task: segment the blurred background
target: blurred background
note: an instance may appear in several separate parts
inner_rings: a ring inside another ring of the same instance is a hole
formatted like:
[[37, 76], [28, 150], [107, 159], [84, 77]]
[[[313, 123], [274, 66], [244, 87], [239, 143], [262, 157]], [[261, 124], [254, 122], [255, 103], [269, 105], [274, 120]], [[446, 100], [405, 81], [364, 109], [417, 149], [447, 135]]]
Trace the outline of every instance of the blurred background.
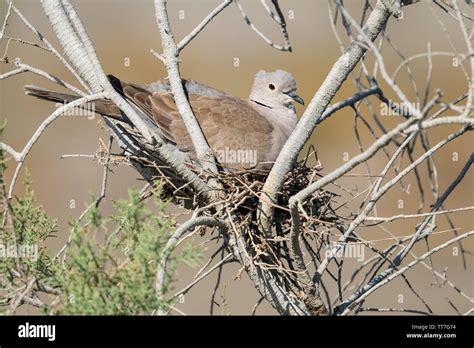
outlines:
[[[341, 52], [332, 30], [327, 0], [281, 0], [280, 4], [285, 15], [293, 52], [281, 52], [270, 47], [245, 24], [237, 7], [233, 4], [223, 11], [180, 55], [182, 77], [194, 79], [243, 98], [248, 97], [256, 71], [282, 69], [292, 73], [297, 82], [299, 93], [308, 104]], [[100, 118], [63, 117], [50, 126], [31, 152], [26, 163], [38, 199], [49, 215], [59, 221], [58, 235], [51, 243], [52, 250], [57, 250], [67, 238], [68, 219], [78, 217], [92, 197], [100, 194], [102, 167], [89, 159], [59, 159], [62, 154], [93, 154], [99, 146], [99, 138], [108, 141], [107, 132], [100, 127]], [[161, 52], [161, 44], [154, 16], [153, 2], [149, 0], [82, 0], [73, 2], [91, 38], [106, 73], [114, 74], [124, 80], [139, 83], [149, 83], [167, 76], [163, 65], [149, 53], [150, 47]], [[26, 73], [0, 82], [0, 121], [8, 120], [3, 140], [19, 152], [42, 121], [55, 109], [54, 104], [24, 96], [23, 85], [34, 84], [56, 90], [62, 88], [39, 77]], [[406, 57], [428, 51], [452, 51], [451, 45], [427, 1], [408, 7], [402, 21], [390, 20], [387, 31], [392, 41]], [[345, 108], [318, 127], [311, 140], [327, 173], [343, 163], [345, 155], [354, 156], [359, 150], [353, 128], [353, 111]], [[238, 265], [225, 266], [218, 295], [225, 297], [226, 306], [216, 310], [216, 314], [249, 314], [259, 296], [246, 275], [236, 281]], [[192, 30], [221, 1], [211, 0], [171, 0], [168, 6], [174, 36], [178, 41]], [[440, 187], [442, 192], [465, 164], [473, 148], [473, 136], [468, 134], [446, 146], [436, 154]], [[445, 100], [450, 100], [467, 92], [467, 83], [461, 69], [453, 65], [452, 57], [434, 57], [431, 90], [442, 89]], [[10, 62], [18, 56], [23, 63], [39, 68], [79, 86], [72, 76], [50, 53], [34, 47], [12, 42], [8, 50]], [[454, 290], [436, 284], [433, 275], [421, 266], [407, 273], [420, 291], [438, 312], [456, 314], [445, 299], [454, 296]], [[110, 174], [106, 201], [100, 206], [105, 215], [111, 213], [111, 201], [126, 197], [129, 188], [141, 189], [145, 184], [134, 170], [125, 166], [116, 166]], [[377, 205], [380, 216], [416, 213], [420, 199], [411, 175], [405, 182], [411, 185], [410, 195], [396, 187]], [[468, 267], [464, 270], [460, 257], [454, 257], [449, 247], [434, 258], [437, 269], [443, 270], [447, 267], [449, 278], [471, 297], [473, 288], [472, 257], [468, 255]], [[210, 296], [218, 274], [213, 274], [188, 294], [179, 308], [189, 314], [205, 314], [209, 312]], [[405, 306], [420, 307], [403, 281], [397, 280], [389, 286], [371, 296], [366, 304], [381, 307], [399, 307], [398, 294], [405, 294]], [[272, 21], [258, 1], [241, 0], [242, 4], [253, 23], [277, 44], [283, 44], [280, 28]], [[15, 4], [40, 32], [60, 51], [60, 47], [38, 1], [16, 0]], [[472, 170], [446, 202], [445, 209], [474, 205]], [[437, 15], [441, 17], [454, 45], [462, 52], [466, 50], [457, 21], [433, 6]], [[9, 36], [37, 42], [34, 36], [15, 15], [11, 17], [7, 30]], [[424, 91], [428, 65], [426, 59], [417, 59], [409, 65], [420, 90]], [[452, 215], [459, 233], [472, 230], [474, 226], [471, 212]], [[390, 230], [399, 236], [412, 234], [416, 221], [410, 220], [390, 223]], [[384, 49], [385, 63], [389, 72], [393, 72], [402, 59], [392, 48]], [[350, 177], [339, 182], [352, 191], [367, 187], [367, 178]], [[443, 126], [430, 131], [432, 145], [455, 130], [457, 126]], [[400, 75], [399, 85], [415, 103], [415, 91], [404, 70]], [[356, 0], [347, 2], [347, 8], [355, 18], [360, 19], [365, 1]], [[176, 290], [187, 284], [196, 270], [182, 266]], [[349, 79], [332, 102], [341, 101], [356, 91]], [[378, 154], [371, 163], [371, 169], [376, 172], [382, 170], [387, 158]], [[402, 120], [398, 117], [381, 117], [385, 127], [390, 129]], [[445, 233], [431, 237], [432, 245], [437, 245], [453, 235]], [[462, 313], [466, 312], [472, 305], [456, 297], [455, 304]], [[373, 139], [369, 132], [361, 128], [362, 143], [366, 148]], [[5, 180], [9, 184], [16, 164], [9, 159]], [[257, 314], [276, 314], [268, 304], [262, 304]], [[427, 200], [425, 212], [433, 201], [427, 180], [425, 184]], [[0, 74], [15, 69], [13, 63], [0, 64]], [[438, 232], [450, 228], [443, 218], [438, 218]], [[396, 98], [380, 77], [380, 84], [388, 97]], [[0, 18], [4, 17], [7, 8], [6, 1], [0, 1]], [[19, 181], [14, 194], [21, 195], [24, 189]], [[347, 43], [346, 36], [338, 20], [338, 31]], [[366, 63], [373, 68], [373, 55], [368, 55]], [[468, 240], [463, 243], [472, 252], [472, 242]], [[374, 235], [369, 239], [382, 239], [384, 234]], [[421, 168], [422, 177], [427, 178], [426, 168]], [[305, 108], [296, 105], [299, 116]], [[216, 248], [212, 245], [207, 245], [209, 254]], [[361, 166], [354, 173], [365, 173]], [[396, 202], [404, 200], [403, 209]], [[5, 48], [4, 41], [0, 49], [3, 55]], [[423, 248], [414, 248], [420, 254]], [[380, 105], [376, 98], [373, 105]], [[71, 208], [72, 199], [76, 207]], [[381, 248], [386, 244], [375, 244]], [[458, 161], [453, 160], [456, 152]]]

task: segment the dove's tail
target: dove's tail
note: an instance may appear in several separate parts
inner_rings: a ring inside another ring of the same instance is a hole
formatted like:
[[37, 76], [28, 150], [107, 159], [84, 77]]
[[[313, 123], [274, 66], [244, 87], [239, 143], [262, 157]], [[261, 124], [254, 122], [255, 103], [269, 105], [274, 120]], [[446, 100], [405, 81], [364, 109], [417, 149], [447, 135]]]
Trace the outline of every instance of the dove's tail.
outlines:
[[56, 102], [65, 103], [69, 103], [79, 98], [79, 96], [71, 94], [57, 92], [48, 90], [44, 88], [32, 85], [27, 85], [23, 88], [25, 88], [25, 94], [31, 96], [37, 97], [37, 98], [49, 101]]
[[[80, 96], [72, 94], [64, 93], [53, 91], [40, 87], [32, 85], [24, 86], [26, 95], [32, 96], [36, 97], [40, 99], [63, 104], [67, 104], [76, 100], [80, 98]], [[99, 114], [109, 117], [117, 119], [123, 120], [123, 118], [119, 108], [114, 104], [107, 100], [97, 100], [93, 102], [94, 106], [94, 111]], [[83, 108], [91, 109], [86, 106]]]

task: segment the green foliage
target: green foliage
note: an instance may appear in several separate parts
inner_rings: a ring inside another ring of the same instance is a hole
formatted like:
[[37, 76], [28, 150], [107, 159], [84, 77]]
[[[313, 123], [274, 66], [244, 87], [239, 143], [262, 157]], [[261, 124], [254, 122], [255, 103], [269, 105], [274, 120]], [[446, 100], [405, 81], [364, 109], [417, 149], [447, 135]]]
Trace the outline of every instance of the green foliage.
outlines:
[[57, 226], [56, 221], [51, 221], [41, 206], [35, 206], [36, 199], [32, 190], [28, 175], [26, 175], [25, 183], [25, 193], [24, 197], [17, 197], [15, 204], [12, 205], [12, 220], [15, 233], [15, 237], [18, 244], [31, 244], [39, 242], [43, 243], [47, 238], [52, 236]]
[[[160, 201], [154, 201], [159, 213], [154, 213], [140, 201], [138, 193], [130, 190], [128, 200], [120, 201], [115, 203], [116, 214], [110, 219], [117, 228], [106, 237], [108, 219], [103, 218], [94, 206], [89, 210], [87, 227], [80, 227], [77, 222], [73, 222], [73, 242], [65, 262], [56, 279], [62, 291], [59, 304], [55, 311], [59, 314], [93, 314], [116, 315], [149, 314], [158, 309], [166, 309], [171, 302], [159, 296], [155, 288], [156, 275], [164, 247], [175, 224], [165, 213], [166, 204]], [[199, 259], [200, 252], [195, 250], [176, 253], [171, 263], [186, 263], [194, 266]], [[164, 292], [165, 293], [174, 278], [175, 268], [170, 266]], [[102, 233], [104, 239], [103, 243], [97, 244], [97, 236]]]
[[166, 309], [175, 299], [171, 300], [164, 298], [176, 276], [176, 265], [184, 263], [194, 266], [201, 261], [201, 251], [189, 244], [181, 250], [173, 252], [168, 264], [166, 281], [159, 297], [155, 288], [156, 274], [163, 256], [163, 250], [175, 224], [173, 220], [165, 213], [166, 203], [155, 199], [154, 212], [140, 201], [138, 192], [130, 191], [128, 199], [114, 203], [115, 215], [104, 218], [94, 204], [90, 205], [83, 221], [74, 220], [70, 222], [71, 243], [60, 253], [54, 257], [49, 256], [44, 242], [56, 232], [56, 222], [49, 219], [40, 206], [35, 206], [35, 198], [27, 181], [25, 196], [12, 202], [11, 207], [12, 224], [2, 243], [14, 242], [18, 245], [38, 245], [38, 255], [37, 259], [15, 258], [0, 258], [0, 307], [9, 300], [2, 295], [6, 290], [19, 283], [25, 284], [33, 275], [39, 281], [33, 292], [41, 293], [46, 287], [54, 291], [46, 291], [50, 299], [42, 309], [48, 314], [113, 315], [148, 314], [159, 309]]
[[[53, 236], [56, 231], [57, 225], [56, 221], [50, 219], [44, 211], [42, 207], [36, 205], [36, 200], [29, 181], [28, 174], [26, 174], [24, 182], [25, 190], [25, 195], [21, 198], [17, 198], [10, 206], [7, 219], [3, 221], [7, 216], [5, 211], [0, 212], [2, 217], [0, 224], [0, 291], [13, 287], [18, 284], [22, 284], [23, 280], [36, 279], [37, 283], [47, 283], [50, 278], [54, 276], [55, 260], [49, 257], [45, 246], [45, 242], [48, 238]], [[0, 303], [7, 302], [8, 298], [2, 298], [0, 295]]]

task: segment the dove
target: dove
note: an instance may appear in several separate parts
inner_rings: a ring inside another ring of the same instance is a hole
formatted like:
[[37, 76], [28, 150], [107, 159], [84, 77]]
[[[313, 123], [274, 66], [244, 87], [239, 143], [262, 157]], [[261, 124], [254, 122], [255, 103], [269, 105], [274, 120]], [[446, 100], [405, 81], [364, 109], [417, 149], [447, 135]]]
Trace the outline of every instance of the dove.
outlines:
[[[235, 170], [270, 169], [297, 123], [297, 117], [293, 101], [305, 105], [303, 100], [297, 93], [296, 81], [290, 73], [282, 70], [267, 72], [261, 70], [255, 76], [249, 99], [242, 99], [193, 80], [183, 80], [183, 84], [193, 111], [204, 134], [220, 165], [225, 168]], [[164, 140], [174, 145], [191, 160], [195, 160], [196, 156], [192, 142], [177, 107], [168, 81], [164, 79], [147, 85], [130, 83], [121, 80], [112, 75], [107, 76], [116, 91], [138, 110], [146, 115], [159, 128]], [[71, 102], [80, 96], [65, 93], [55, 92], [36, 86], [29, 85], [24, 87], [27, 95], [50, 101], [65, 103]], [[94, 101], [94, 111], [104, 116], [124, 120], [124, 116], [118, 107], [109, 100]]]

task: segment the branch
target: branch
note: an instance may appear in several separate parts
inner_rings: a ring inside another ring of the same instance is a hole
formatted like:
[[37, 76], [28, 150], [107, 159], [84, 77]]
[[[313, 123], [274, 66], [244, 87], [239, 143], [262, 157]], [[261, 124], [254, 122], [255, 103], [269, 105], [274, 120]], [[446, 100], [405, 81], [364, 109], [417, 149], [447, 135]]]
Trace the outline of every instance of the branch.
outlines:
[[[408, 166], [391, 180], [379, 189], [379, 185], [381, 184], [381, 179], [376, 183], [374, 191], [369, 202], [364, 209], [351, 223], [344, 233], [338, 240], [338, 242], [343, 243], [365, 219], [367, 215], [374, 207], [377, 201], [392, 187], [421, 163], [432, 155], [442, 147], [463, 134], [467, 131], [466, 126], [460, 130], [448, 136], [426, 152], [415, 161]], [[331, 250], [328, 256], [323, 260], [318, 268], [315, 278], [319, 281], [322, 274], [327, 269], [329, 262], [333, 259], [333, 255], [337, 252], [338, 245]], [[394, 267], [398, 266], [401, 263], [394, 260]], [[422, 230], [423, 230], [426, 225], [424, 225]], [[389, 165], [385, 167], [388, 169]]]
[[41, 0], [42, 6], [66, 54], [77, 70], [82, 78], [84, 78], [91, 90], [95, 93], [105, 91], [107, 95], [126, 115], [133, 124], [140, 132], [143, 137], [150, 143], [154, 143], [152, 135], [144, 120], [135, 111], [113, 88], [104, 73], [92, 44], [74, 8], [68, 0]]
[[233, 0], [224, 0], [222, 3], [207, 15], [198, 26], [197, 26], [185, 37], [177, 44], [177, 54], [185, 47], [204, 29], [212, 20], [215, 17], [229, 5]]
[[8, 20], [10, 16], [13, 3], [10, 1], [8, 4], [8, 6], [7, 13], [6, 13], [2, 27], [0, 31], [0, 41], [3, 39], [5, 31], [8, 21]]
[[[192, 218], [180, 226], [167, 241], [166, 245], [163, 250], [163, 255], [156, 275], [156, 279], [155, 288], [158, 296], [162, 296], [164, 291], [165, 279], [167, 271], [167, 266], [168, 260], [178, 241], [182, 235], [196, 227], [206, 225], [204, 226], [217, 227], [224, 235], [228, 229], [227, 224], [220, 220], [215, 218], [204, 216]], [[160, 315], [164, 312], [159, 311]]]
[[402, 123], [387, 133], [378, 138], [367, 150], [353, 157], [343, 165], [329, 173], [319, 180], [310, 185], [293, 196], [293, 201], [302, 201], [306, 199], [315, 192], [341, 177], [348, 172], [362, 163], [373, 157], [378, 151], [384, 147], [396, 136], [402, 131], [414, 123], [415, 119], [410, 119]]
[[474, 118], [469, 118], [462, 116], [456, 116], [454, 117], [446, 117], [426, 120], [411, 126], [404, 130], [404, 133], [411, 133], [409, 132], [417, 131], [422, 129], [426, 129], [440, 125], [453, 124], [464, 124], [472, 127], [474, 124]]
[[[474, 161], [474, 153], [471, 153], [470, 157], [458, 175], [451, 183], [446, 190], [435, 202], [429, 212], [435, 212], [442, 206], [444, 202], [456, 187], [463, 179], [470, 167]], [[394, 261], [395, 264], [400, 264], [403, 259], [408, 253], [416, 242], [418, 240], [421, 238], [422, 234], [429, 223], [432, 219], [432, 216], [428, 216], [419, 226], [415, 234], [412, 239], [409, 243], [397, 256]]]
[[351, 309], [358, 304], [362, 302], [365, 298], [384, 285], [399, 276], [403, 274], [407, 271], [433, 254], [463, 239], [474, 235], [474, 231], [471, 231], [450, 240], [432, 249], [418, 258], [414, 260], [404, 267], [395, 272], [384, 279], [380, 280], [377, 278], [375, 279], [363, 288], [363, 292], [359, 295], [359, 292], [353, 295], [337, 307], [336, 311], [344, 315], [348, 314]]
[[[280, 153], [264, 185], [260, 202], [261, 206], [261, 210], [259, 218], [262, 229], [269, 234], [273, 212], [272, 205], [263, 201], [264, 196], [268, 197], [270, 202], [275, 203], [277, 200], [277, 194], [282, 188], [285, 176], [291, 169], [294, 165], [300, 152], [310, 137], [317, 124], [319, 119], [335, 95], [349, 75], [364, 55], [367, 49], [354, 41], [348, 48], [339, 58], [334, 65], [321, 86], [314, 96]], [[364, 31], [371, 40], [374, 40], [383, 30], [391, 14], [379, 0], [374, 9], [367, 20]]]
[[[381, 286], [380, 283], [385, 284], [396, 276], [402, 274], [404, 271], [400, 273], [401, 270], [406, 270], [430, 255], [437, 250], [442, 249], [442, 246], [435, 248], [424, 257], [420, 258], [418, 262], [409, 264], [410, 267], [405, 267], [393, 273], [406, 255], [409, 253], [415, 243], [422, 238], [423, 234], [427, 228], [428, 224], [432, 217], [428, 216], [420, 225], [407, 246], [405, 246], [395, 258], [392, 265], [386, 270], [379, 274], [365, 286], [357, 291], [338, 307], [338, 311], [344, 311], [349, 305], [352, 307], [352, 303], [360, 302], [364, 298], [370, 293]], [[441, 207], [443, 203], [449, 195], [464, 177], [474, 160], [474, 154], [471, 154], [470, 158], [456, 178], [442, 195], [434, 204], [431, 212], [435, 211]], [[455, 238], [448, 242], [448, 245], [465, 237], [471, 233], [471, 232]], [[447, 246], [445, 242], [444, 247]], [[430, 229], [428, 229], [429, 234]]]
[[322, 122], [331, 116], [338, 111], [348, 106], [354, 106], [358, 102], [372, 95], [382, 93], [378, 85], [373, 85], [373, 86], [364, 91], [358, 92], [352, 96], [340, 102], [334, 104], [328, 107], [318, 120], [317, 123], [318, 124]]
[[[327, 312], [319, 296], [317, 288], [311, 277], [304, 261], [304, 258], [300, 246], [299, 239], [301, 228], [299, 222], [291, 225], [290, 236], [290, 244], [289, 251], [291, 258], [295, 261], [295, 265], [298, 272], [297, 274], [297, 278], [302, 285], [305, 294], [308, 298], [306, 302], [310, 304], [312, 308], [317, 309], [322, 314], [326, 314]], [[290, 210], [293, 221], [299, 221], [298, 204], [292, 201], [290, 204]], [[294, 217], [298, 214], [298, 218]]]
[[155, 15], [160, 34], [162, 40], [163, 56], [169, 79], [171, 88], [178, 110], [182, 117], [195, 149], [198, 158], [202, 164], [203, 168], [209, 170], [214, 173], [218, 173], [213, 152], [210, 148], [190, 105], [183, 87], [182, 81], [180, 76], [178, 58], [179, 51], [173, 36], [170, 26], [169, 19], [166, 7], [167, 0], [155, 0]]
[[[247, 15], [244, 9], [238, 0], [234, 0], [234, 2], [238, 7], [243, 19], [250, 28], [268, 44], [272, 47], [278, 50], [283, 51], [287, 51], [291, 52], [292, 50], [289, 40], [289, 37], [286, 28], [286, 23], [279, 7], [278, 1], [272, 0], [272, 4], [273, 3], [277, 11], [279, 18], [277, 22], [280, 26], [285, 40], [285, 45], [281, 46], [274, 43], [254, 25], [250, 19]], [[276, 18], [274, 14], [270, 10], [270, 16], [274, 19]], [[268, 5], [267, 7], [265, 3], [264, 7], [268, 10]]]
[[[38, 39], [46, 45], [46, 46], [58, 59], [73, 75], [79, 82], [87, 91], [87, 92], [91, 93], [90, 89], [85, 82], [77, 73], [74, 69], [69, 63], [52, 45], [26, 18], [14, 5], [13, 9], [16, 14], [33, 33]], [[12, 0], [7, 0], [10, 2]]]
[[291, 314], [298, 315], [312, 315], [314, 310], [319, 308], [309, 309], [304, 302], [292, 294], [285, 288], [281, 285], [273, 274], [267, 270], [255, 266], [252, 261], [251, 252], [247, 246], [242, 234], [236, 227], [232, 215], [228, 212], [231, 227], [234, 233], [226, 241], [233, 253], [235, 258], [243, 266], [254, 285], [261, 295], [282, 315], [287, 315]]
[[474, 206], [470, 206], [472, 207], [465, 207], [454, 209], [445, 210], [436, 212], [432, 212], [416, 214], [401, 214], [388, 217], [380, 217], [376, 216], [368, 217], [365, 218], [366, 221], [385, 222], [392, 222], [396, 220], [403, 219], [407, 219], [438, 215], [449, 214], [457, 212], [461, 212], [469, 210], [474, 210]]
[[178, 298], [180, 295], [184, 295], [185, 294], [193, 287], [203, 279], [213, 272], [213, 271], [217, 269], [223, 265], [232, 261], [233, 256], [232, 254], [228, 254], [219, 261], [208, 270], [195, 279], [194, 281], [179, 291], [174, 294], [171, 298], [172, 299]]
[[[277, 13], [277, 18], [272, 12], [271, 16], [280, 26], [284, 40], [285, 44], [283, 45], [289, 50], [287, 51], [292, 52], [292, 49], [291, 44], [289, 38], [289, 34], [286, 27], [286, 21], [284, 16], [279, 5], [278, 0], [271, 0], [272, 3]], [[264, 0], [261, 2], [266, 4]]]
[[15, 64], [18, 68], [1, 75], [0, 76], [0, 80], [4, 79], [26, 72], [30, 72], [37, 75], [41, 76], [49, 80], [58, 84], [63, 87], [67, 88], [81, 96], [86, 96], [86, 94], [77, 88], [63, 80], [47, 72], [31, 66], [21, 63]]
[[9, 189], [8, 196], [8, 201], [13, 197], [13, 193], [14, 187], [20, 171], [23, 165], [25, 160], [31, 149], [34, 145], [39, 139], [47, 127], [52, 123], [59, 117], [64, 114], [69, 110], [79, 106], [85, 103], [104, 98], [104, 93], [99, 93], [88, 96], [80, 98], [55, 110], [49, 117], [45, 119], [32, 136], [27, 143], [21, 152], [19, 153], [13, 150], [10, 146], [6, 144], [0, 143], [1, 147], [12, 155], [18, 163]]

